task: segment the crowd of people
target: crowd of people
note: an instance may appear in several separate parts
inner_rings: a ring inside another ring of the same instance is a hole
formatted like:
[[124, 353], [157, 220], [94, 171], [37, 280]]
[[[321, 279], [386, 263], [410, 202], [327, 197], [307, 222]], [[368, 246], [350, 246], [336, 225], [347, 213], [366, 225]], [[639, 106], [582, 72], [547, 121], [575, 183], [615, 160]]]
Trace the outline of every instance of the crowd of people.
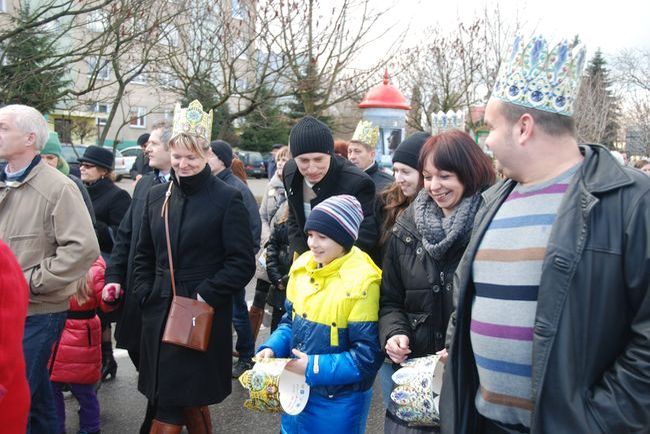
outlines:
[[[283, 433], [365, 433], [374, 384], [380, 384], [384, 409], [384, 432], [392, 434], [636, 433], [650, 432], [650, 191], [649, 162], [629, 167], [601, 145], [578, 145], [571, 106], [579, 85], [580, 53], [575, 46], [560, 46], [565, 55], [551, 58], [549, 66], [562, 80], [545, 77], [547, 93], [540, 92], [539, 78], [526, 81], [526, 50], [546, 45], [539, 39], [513, 44], [511, 62], [502, 68], [484, 114], [492, 160], [466, 132], [411, 133], [392, 152], [392, 175], [376, 164], [377, 127], [363, 120], [349, 142], [335, 141], [328, 125], [307, 115], [291, 129], [288, 146], [274, 145], [269, 181], [258, 206], [229, 143], [211, 140], [212, 118], [197, 101], [176, 108], [173, 123], [159, 122], [138, 140], [144, 151], [133, 167], [134, 190], [131, 196], [114, 183], [112, 152], [91, 145], [79, 159], [81, 179], [71, 176], [56, 133], [49, 132], [44, 116], [31, 106], [11, 105], [0, 108], [0, 158], [7, 162], [0, 172], [0, 420], [3, 433], [65, 433], [64, 391], [70, 391], [79, 404], [79, 433], [101, 432], [98, 386], [118, 375], [112, 347], [124, 348], [138, 372], [137, 389], [148, 399], [139, 433], [209, 433], [219, 429], [220, 421], [211, 419], [209, 406], [221, 403], [232, 391], [233, 381], [262, 358], [291, 358], [285, 369], [303, 376], [311, 389], [305, 409], [295, 415], [284, 414], [277, 430]], [[407, 360], [435, 355], [445, 367], [436, 421], [425, 425], [409, 423], [395, 407], [393, 373]], [[180, 299], [191, 299], [193, 309], [209, 307], [209, 318], [190, 315], [191, 339], [201, 332], [202, 346], [173, 337], [183, 315], [171, 315]], [[271, 334], [263, 343], [257, 340], [267, 304], [272, 308]], [[247, 306], [245, 288], [251, 280], [256, 283], [252, 307]], [[238, 336], [233, 352], [232, 327]]]

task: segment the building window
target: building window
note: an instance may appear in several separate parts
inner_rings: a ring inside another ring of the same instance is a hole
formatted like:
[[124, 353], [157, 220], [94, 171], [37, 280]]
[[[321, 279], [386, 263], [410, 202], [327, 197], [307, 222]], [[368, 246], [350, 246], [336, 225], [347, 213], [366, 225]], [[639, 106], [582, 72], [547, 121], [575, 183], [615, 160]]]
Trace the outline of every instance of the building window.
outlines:
[[171, 110], [164, 110], [163, 113], [163, 120], [172, 122], [171, 121], [173, 120], [173, 111]]
[[54, 126], [55, 132], [57, 132], [59, 136], [60, 141], [63, 143], [72, 143], [71, 137], [72, 125], [72, 121], [69, 119], [58, 118], [54, 120]]
[[245, 11], [239, 0], [232, 0], [231, 3], [232, 17], [236, 19], [243, 20], [244, 18]]
[[135, 128], [146, 128], [146, 107], [133, 107], [130, 111], [130, 127]]
[[[110, 67], [108, 61], [104, 61], [103, 63], [98, 66], [98, 58], [96, 57], [92, 57], [88, 59], [87, 58], [86, 62], [88, 66], [88, 75], [92, 75], [96, 73], [98, 79], [104, 80], [108, 80], [110, 77]], [[97, 70], [98, 67], [100, 68]]]
[[89, 13], [87, 18], [86, 25], [88, 29], [94, 32], [101, 33], [106, 30], [107, 19], [106, 12], [97, 10]]
[[5, 0], [0, 0], [0, 12], [6, 12]]
[[177, 80], [175, 75], [171, 69], [167, 68], [159, 73], [159, 81], [161, 86], [167, 88], [173, 88], [177, 86]]
[[108, 113], [110, 112], [110, 105], [105, 103], [94, 103], [96, 104], [91, 104], [90, 109], [95, 113], [103, 115], [101, 116], [96, 116], [96, 124], [101, 126], [106, 125]]
[[147, 83], [146, 74], [143, 72], [141, 72], [141, 73], [132, 78], [132, 83], [139, 84], [145, 84]]

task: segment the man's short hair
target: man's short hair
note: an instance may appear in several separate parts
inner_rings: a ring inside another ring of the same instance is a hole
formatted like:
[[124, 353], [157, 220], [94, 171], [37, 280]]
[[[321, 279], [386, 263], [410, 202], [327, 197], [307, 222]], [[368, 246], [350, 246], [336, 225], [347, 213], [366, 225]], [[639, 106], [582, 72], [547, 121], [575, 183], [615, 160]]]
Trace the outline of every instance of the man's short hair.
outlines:
[[356, 145], [360, 145], [362, 146], [369, 152], [375, 151], [375, 147], [364, 142], [356, 140], [351, 140], [349, 143], [349, 145], [355, 144]]
[[171, 138], [172, 130], [172, 124], [168, 121], [163, 120], [158, 122], [153, 125], [151, 131], [157, 130], [158, 129], [162, 129], [161, 140], [163, 144], [165, 149], [168, 150], [169, 148], [169, 142]]
[[25, 134], [34, 133], [35, 135], [35, 148], [39, 151], [43, 148], [49, 137], [49, 132], [47, 122], [41, 113], [36, 109], [30, 106], [17, 104], [12, 104], [0, 108], [0, 113], [10, 113], [14, 115], [16, 127]]
[[561, 136], [567, 134], [575, 138], [576, 134], [576, 130], [575, 121], [573, 117], [531, 108], [518, 105], [505, 101], [501, 101], [501, 112], [506, 119], [511, 123], [515, 123], [519, 120], [521, 116], [527, 113], [532, 117], [537, 125], [546, 133], [552, 136]]

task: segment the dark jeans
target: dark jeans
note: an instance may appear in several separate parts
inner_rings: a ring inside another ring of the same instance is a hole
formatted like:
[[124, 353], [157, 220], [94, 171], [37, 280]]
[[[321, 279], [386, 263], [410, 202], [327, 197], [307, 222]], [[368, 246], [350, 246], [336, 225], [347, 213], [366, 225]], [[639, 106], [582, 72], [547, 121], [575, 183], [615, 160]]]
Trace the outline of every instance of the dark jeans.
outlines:
[[252, 331], [248, 313], [248, 309], [245, 297], [245, 289], [241, 289], [234, 294], [233, 299], [233, 314], [232, 321], [237, 334], [236, 349], [242, 360], [248, 360], [252, 358], [254, 354], [254, 345]]
[[[96, 393], [94, 384], [69, 384], [70, 390], [72, 394], [77, 400], [79, 404], [79, 432], [96, 432], [100, 430], [100, 408]], [[54, 395], [55, 403], [59, 419], [59, 423], [60, 433], [65, 433], [65, 407], [62, 390], [64, 383], [52, 382], [52, 387]]]
[[49, 377], [48, 365], [53, 345], [60, 337], [67, 316], [66, 312], [49, 314], [33, 315], [26, 317], [23, 344], [27, 375], [31, 394], [31, 405], [26, 433], [44, 434], [55, 433], [59, 426], [57, 413]]

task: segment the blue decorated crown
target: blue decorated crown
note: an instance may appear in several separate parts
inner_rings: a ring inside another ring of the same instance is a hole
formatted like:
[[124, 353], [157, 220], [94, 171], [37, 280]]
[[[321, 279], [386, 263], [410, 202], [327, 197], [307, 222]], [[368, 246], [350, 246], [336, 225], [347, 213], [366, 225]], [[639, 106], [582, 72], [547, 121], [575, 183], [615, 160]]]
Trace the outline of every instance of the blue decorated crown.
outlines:
[[546, 40], [540, 36], [535, 37], [525, 45], [521, 36], [517, 36], [507, 56], [504, 60], [499, 71], [492, 96], [504, 101], [523, 106], [568, 116], [573, 115], [573, 107], [579, 88], [582, 70], [585, 62], [585, 48], [576, 44], [570, 44], [565, 40], [550, 49]]

